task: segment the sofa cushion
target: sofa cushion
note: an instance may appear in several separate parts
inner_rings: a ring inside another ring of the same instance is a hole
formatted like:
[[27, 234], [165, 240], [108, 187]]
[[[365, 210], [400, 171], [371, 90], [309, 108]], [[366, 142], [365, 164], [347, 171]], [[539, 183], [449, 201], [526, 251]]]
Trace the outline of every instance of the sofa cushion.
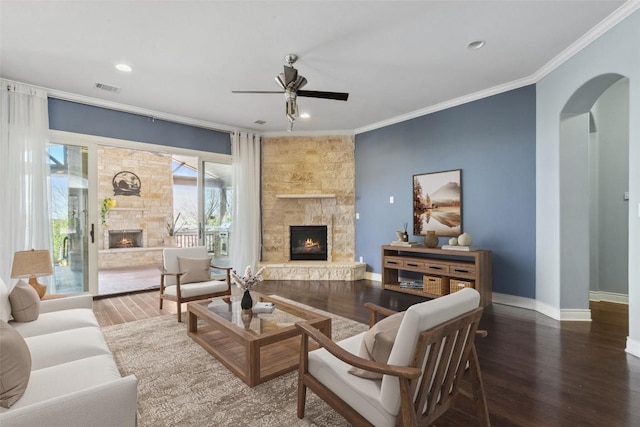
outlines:
[[203, 282], [211, 280], [210, 268], [211, 258], [190, 258], [178, 257], [180, 272], [184, 273], [180, 278], [181, 285], [182, 284], [198, 282]]
[[30, 337], [25, 339], [27, 345], [32, 355], [32, 370], [41, 369], [56, 365], [94, 356], [111, 354], [100, 329], [96, 327], [86, 327]]
[[[358, 355], [362, 358], [382, 363], [387, 363], [401, 323], [404, 316], [404, 312], [400, 312], [387, 317], [374, 324], [364, 335], [359, 351]], [[349, 370], [351, 374], [370, 379], [382, 379], [383, 375], [379, 373], [369, 371], [354, 367]]]
[[[345, 363], [336, 358], [324, 349], [322, 348], [317, 350], [309, 352], [309, 373], [320, 382], [329, 388], [350, 406], [355, 409], [367, 419], [372, 425], [391, 427], [396, 425], [396, 417], [390, 414], [383, 409], [380, 402], [380, 380], [363, 379], [357, 376], [348, 374], [351, 365]], [[357, 354], [361, 345], [362, 340], [365, 333], [362, 333], [336, 343], [341, 347], [353, 354]]]
[[22, 336], [13, 328], [4, 321], [0, 321], [0, 406], [7, 408], [11, 407], [23, 396], [28, 385], [31, 369], [31, 357], [29, 349]]
[[33, 287], [23, 280], [19, 280], [15, 287], [11, 292], [9, 297], [11, 306], [11, 311], [13, 318], [16, 322], [30, 322], [38, 319], [40, 311], [40, 299], [38, 293]]
[[121, 376], [111, 355], [100, 355], [60, 364], [45, 368], [32, 371], [29, 383], [23, 397], [11, 409], [15, 409], [34, 404], [40, 404], [48, 400], [87, 389], [110, 382], [119, 380]]
[[8, 288], [4, 281], [0, 277], [0, 320], [7, 322], [11, 319], [11, 307], [9, 297], [10, 293]]
[[41, 313], [38, 319], [32, 322], [12, 322], [11, 324], [24, 338], [28, 337], [84, 327], [99, 327], [92, 309], [82, 308], [78, 309], [73, 309]]

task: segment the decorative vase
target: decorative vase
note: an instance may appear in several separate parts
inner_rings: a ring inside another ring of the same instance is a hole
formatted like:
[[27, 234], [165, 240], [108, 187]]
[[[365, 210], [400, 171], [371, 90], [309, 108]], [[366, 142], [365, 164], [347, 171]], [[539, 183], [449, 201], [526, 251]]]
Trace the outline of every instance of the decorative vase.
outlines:
[[241, 308], [244, 309], [251, 309], [253, 306], [253, 302], [249, 290], [245, 290], [241, 301]]
[[449, 240], [449, 245], [452, 246], [457, 246], [458, 244], [458, 239], [454, 237]]
[[253, 315], [253, 311], [250, 309], [243, 309], [241, 314], [241, 318], [243, 325], [246, 330], [249, 330], [250, 328], [251, 323]]
[[407, 233], [403, 231], [396, 231], [396, 234], [398, 238], [398, 241], [404, 242], [408, 242], [408, 233]]
[[425, 246], [430, 248], [434, 248], [438, 246], [439, 240], [438, 236], [437, 236], [435, 231], [427, 231], [424, 242]]
[[472, 237], [471, 235], [467, 233], [462, 233], [458, 238], [458, 244], [461, 246], [471, 246], [472, 242]]

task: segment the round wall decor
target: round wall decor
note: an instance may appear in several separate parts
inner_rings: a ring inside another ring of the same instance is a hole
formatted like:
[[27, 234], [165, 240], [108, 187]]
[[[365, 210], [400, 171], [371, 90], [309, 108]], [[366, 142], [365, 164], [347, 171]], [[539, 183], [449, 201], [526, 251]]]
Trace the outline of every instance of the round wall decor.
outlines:
[[139, 178], [135, 173], [127, 171], [122, 171], [114, 175], [112, 182], [113, 187], [114, 191], [114, 195], [136, 196], [140, 196], [141, 182]]

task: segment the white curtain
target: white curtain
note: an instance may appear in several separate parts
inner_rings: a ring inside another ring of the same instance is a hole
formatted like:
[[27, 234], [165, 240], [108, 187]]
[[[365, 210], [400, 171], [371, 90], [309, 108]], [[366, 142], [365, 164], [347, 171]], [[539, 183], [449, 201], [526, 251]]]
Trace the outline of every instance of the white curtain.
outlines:
[[233, 197], [233, 211], [232, 228], [230, 236], [230, 249], [231, 265], [239, 274], [243, 274], [247, 266], [251, 266], [254, 272], [260, 260], [261, 242], [261, 217], [260, 194], [261, 159], [261, 144], [259, 136], [243, 132], [236, 132], [232, 135]]
[[[3, 280], [12, 289], [16, 281], [10, 278], [13, 256], [16, 251], [32, 249], [51, 249], [49, 209], [49, 165], [47, 157], [49, 125], [48, 116], [47, 93], [42, 89], [0, 78], [0, 173], [2, 177], [0, 189], [0, 273]], [[50, 282], [50, 278], [43, 277], [38, 280], [44, 284]]]

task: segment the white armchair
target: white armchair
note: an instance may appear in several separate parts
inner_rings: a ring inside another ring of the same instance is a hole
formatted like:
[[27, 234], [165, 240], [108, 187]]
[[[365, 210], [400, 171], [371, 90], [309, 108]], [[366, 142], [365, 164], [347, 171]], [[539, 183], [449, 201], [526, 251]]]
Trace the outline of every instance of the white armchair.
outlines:
[[[412, 306], [400, 317], [396, 317], [396, 330], [378, 330], [374, 339], [384, 338], [372, 346], [374, 353], [380, 353], [380, 347], [389, 346], [388, 361], [383, 362], [361, 357], [364, 343], [371, 339], [371, 333], [366, 332], [336, 343], [312, 327], [301, 322], [296, 325], [303, 333], [299, 371], [298, 400], [298, 418], [304, 418], [306, 389], [310, 389], [354, 425], [380, 427], [430, 425], [450, 407], [458, 395], [462, 394], [475, 400], [480, 425], [489, 427], [490, 421], [474, 342], [476, 334], [487, 335], [485, 331], [477, 331], [482, 312], [479, 302], [479, 293], [474, 289], [467, 288], [452, 294]], [[461, 388], [462, 379], [467, 376], [471, 382], [472, 395]], [[352, 374], [354, 367], [374, 378], [377, 373], [380, 379], [363, 378]], [[380, 314], [389, 315], [394, 312], [368, 303], [367, 308], [376, 309]], [[320, 349], [309, 351], [309, 336], [321, 345]], [[372, 321], [377, 317], [372, 313]]]
[[[231, 267], [213, 266], [205, 246], [184, 248], [163, 248], [163, 265], [161, 269], [160, 292], [160, 309], [163, 309], [163, 300], [167, 299], [177, 303], [177, 320], [181, 323], [181, 303], [220, 296], [231, 295], [230, 276]], [[226, 280], [218, 280], [211, 277], [211, 268], [226, 271]]]

